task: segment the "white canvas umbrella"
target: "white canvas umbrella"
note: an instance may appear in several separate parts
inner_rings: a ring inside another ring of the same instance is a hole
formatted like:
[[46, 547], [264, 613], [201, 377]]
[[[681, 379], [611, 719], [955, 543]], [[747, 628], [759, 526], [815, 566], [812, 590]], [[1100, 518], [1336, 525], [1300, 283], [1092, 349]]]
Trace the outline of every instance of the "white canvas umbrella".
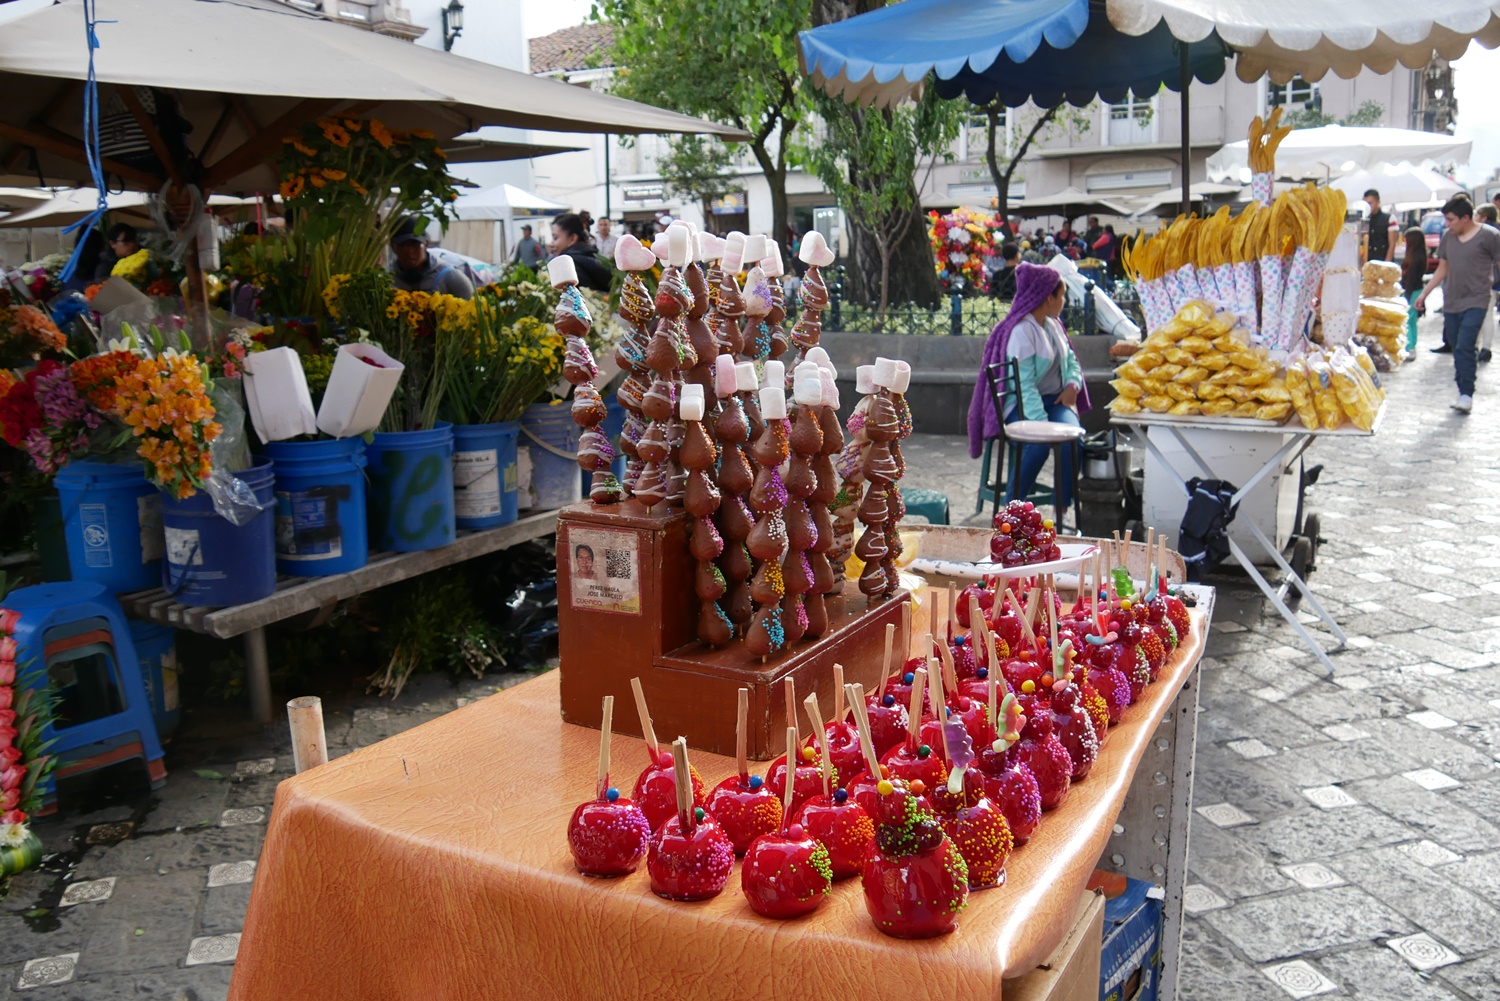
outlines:
[[1130, 207], [1071, 186], [1052, 194], [1027, 197], [1014, 211], [1024, 217], [1056, 215], [1071, 218], [1092, 213], [1102, 213], [1125, 217], [1131, 214]]
[[460, 221], [499, 220], [509, 219], [515, 210], [523, 210], [547, 212], [566, 212], [568, 207], [511, 184], [502, 184], [493, 187], [462, 194], [453, 204], [453, 209]]
[[[399, 129], [428, 129], [444, 140], [490, 124], [555, 131], [631, 134], [689, 132], [748, 138], [738, 130], [563, 83], [434, 50], [327, 20], [273, 0], [98, 0], [95, 63], [102, 104], [114, 95], [139, 103], [140, 87], [176, 94], [181, 115], [191, 124], [187, 150], [202, 164], [199, 180], [211, 190], [243, 194], [276, 189], [275, 178], [268, 166], [287, 134], [302, 123], [335, 114], [376, 117]], [[0, 2], [0, 175], [19, 173], [52, 181], [90, 182], [82, 147], [82, 97], [88, 66], [83, 0]], [[166, 170], [104, 160], [110, 184], [155, 191], [182, 162]], [[146, 131], [155, 149], [163, 139], [154, 126]]]
[[[96, 190], [91, 188], [79, 188], [52, 192], [38, 191], [44, 201], [30, 203], [31, 207], [0, 218], [0, 227], [56, 227], [67, 226], [90, 215], [97, 208], [98, 198]], [[129, 213], [135, 220], [150, 224], [149, 197], [144, 192], [107, 193], [106, 200], [109, 211]], [[209, 208], [227, 208], [253, 204], [255, 199], [213, 194], [208, 200]]]
[[[1430, 160], [1446, 163], [1467, 163], [1473, 142], [1441, 134], [1393, 128], [1329, 125], [1318, 128], [1293, 130], [1281, 144], [1276, 153], [1277, 176], [1322, 178], [1342, 176], [1361, 168], [1377, 167], [1384, 164], [1417, 163]], [[1243, 140], [1226, 145], [1207, 159], [1208, 176], [1215, 181], [1233, 180], [1248, 181], [1248, 140]]]
[[[1134, 214], [1138, 215], [1155, 214], [1163, 214], [1174, 216], [1181, 210], [1181, 189], [1175, 187], [1163, 190], [1144, 199]], [[1242, 189], [1241, 185], [1208, 181], [1194, 182], [1189, 189], [1193, 201], [1197, 202], [1209, 198], [1218, 198], [1222, 201], [1229, 200], [1228, 196], [1238, 195]]]
[[1433, 169], [1407, 164], [1387, 164], [1371, 169], [1358, 171], [1332, 181], [1331, 186], [1345, 192], [1353, 203], [1361, 198], [1366, 190], [1377, 190], [1384, 204], [1425, 206], [1434, 202], [1439, 204], [1464, 190], [1459, 184]]
[[0, 211], [7, 212], [19, 212], [34, 207], [39, 203], [49, 200], [52, 196], [51, 192], [39, 189], [19, 187], [0, 187]]

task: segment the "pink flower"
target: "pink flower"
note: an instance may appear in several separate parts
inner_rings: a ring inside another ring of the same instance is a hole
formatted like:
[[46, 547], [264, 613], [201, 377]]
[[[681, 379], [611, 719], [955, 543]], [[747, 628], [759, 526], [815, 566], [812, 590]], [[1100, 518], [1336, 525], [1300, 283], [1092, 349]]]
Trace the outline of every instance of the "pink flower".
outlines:
[[10, 710], [14, 699], [14, 691], [3, 678], [5, 664], [0, 663], [0, 710]]
[[18, 714], [13, 710], [7, 709], [5, 710], [0, 710], [0, 726], [13, 726]]
[[13, 660], [0, 660], [0, 686], [9, 686], [13, 684], [16, 676], [16, 665]]
[[17, 808], [19, 801], [19, 788], [13, 788], [0, 793], [0, 811], [8, 811]]
[[8, 746], [14, 743], [18, 735], [18, 731], [15, 727], [8, 725], [0, 725], [0, 745]]
[[21, 756], [21, 752], [19, 748], [12, 746], [0, 747], [0, 768], [17, 764], [20, 760]]
[[0, 822], [8, 824], [25, 824], [28, 818], [26, 814], [19, 810], [11, 810], [0, 817]]
[[8, 635], [12, 634], [21, 617], [20, 613], [16, 611], [8, 609], [0, 609], [0, 631]]
[[7, 661], [14, 661], [18, 651], [18, 645], [14, 638], [8, 634], [0, 638], [0, 660]]
[[18, 788], [27, 773], [28, 769], [24, 765], [14, 764], [0, 770], [0, 792]]

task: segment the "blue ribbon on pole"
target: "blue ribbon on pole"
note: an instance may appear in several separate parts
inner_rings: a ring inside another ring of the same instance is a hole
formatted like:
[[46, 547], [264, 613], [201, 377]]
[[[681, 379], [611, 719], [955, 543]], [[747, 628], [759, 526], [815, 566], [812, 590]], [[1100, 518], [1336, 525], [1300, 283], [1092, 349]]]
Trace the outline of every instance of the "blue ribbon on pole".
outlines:
[[[87, 164], [98, 196], [97, 206], [88, 216], [63, 229], [66, 234], [82, 228], [85, 234], [100, 221], [108, 208], [104, 175], [100, 154], [98, 86], [96, 77], [94, 53], [100, 46], [96, 28], [98, 24], [116, 23], [112, 21], [98, 21], [95, 11], [96, 0], [83, 0], [88, 54], [88, 67], [83, 101], [84, 111], [83, 137]], [[60, 275], [61, 281], [66, 282], [74, 276], [86, 240], [81, 236], [77, 241], [68, 261]]]

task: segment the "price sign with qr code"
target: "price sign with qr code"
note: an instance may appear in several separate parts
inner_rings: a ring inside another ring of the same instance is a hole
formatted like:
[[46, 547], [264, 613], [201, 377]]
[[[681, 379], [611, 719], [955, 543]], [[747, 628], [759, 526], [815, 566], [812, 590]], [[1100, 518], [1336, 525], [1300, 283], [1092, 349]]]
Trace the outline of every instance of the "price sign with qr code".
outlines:
[[633, 615], [641, 615], [639, 546], [637, 534], [632, 531], [572, 527], [569, 531], [566, 557], [569, 561], [572, 607]]

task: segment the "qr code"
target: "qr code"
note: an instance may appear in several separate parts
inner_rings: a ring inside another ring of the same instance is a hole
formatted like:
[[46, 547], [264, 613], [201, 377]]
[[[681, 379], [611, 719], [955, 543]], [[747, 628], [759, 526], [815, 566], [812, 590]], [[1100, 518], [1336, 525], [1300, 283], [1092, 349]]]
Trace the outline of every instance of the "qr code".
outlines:
[[605, 565], [606, 577], [610, 579], [629, 580], [633, 579], [633, 568], [632, 551], [626, 550], [605, 549]]

